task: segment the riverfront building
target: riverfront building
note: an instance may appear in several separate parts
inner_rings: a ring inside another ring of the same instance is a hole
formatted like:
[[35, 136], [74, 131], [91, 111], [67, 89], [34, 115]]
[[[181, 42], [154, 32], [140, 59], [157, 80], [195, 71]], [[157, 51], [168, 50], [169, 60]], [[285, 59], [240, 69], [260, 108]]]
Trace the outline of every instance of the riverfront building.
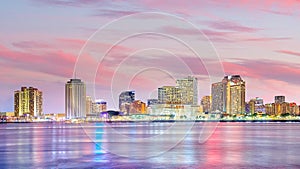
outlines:
[[225, 76], [221, 82], [219, 82], [212, 84], [211, 92], [212, 98], [212, 111], [217, 112], [222, 112], [228, 114], [239, 114], [245, 112], [245, 83], [240, 76], [241, 75], [234, 75], [230, 76]]
[[86, 116], [86, 110], [86, 86], [83, 81], [82, 81], [79, 79], [70, 79], [65, 85], [65, 109], [66, 119], [81, 118], [85, 118]]
[[14, 92], [14, 108], [15, 116], [19, 117], [20, 116], [28, 115], [36, 117], [41, 116], [42, 116], [43, 108], [42, 110], [43, 104], [42, 92], [37, 89], [38, 88], [28, 87], [30, 88], [25, 87], [21, 87], [21, 90], [18, 90]]
[[187, 105], [197, 105], [198, 103], [198, 82], [196, 77], [188, 76], [188, 77], [181, 79], [176, 80], [176, 86], [180, 89], [181, 95], [181, 103]]
[[130, 105], [133, 101], [134, 103], [135, 97], [135, 91], [126, 91], [122, 92], [119, 96], [119, 108], [121, 112], [122, 112], [126, 115], [128, 115], [130, 111]]

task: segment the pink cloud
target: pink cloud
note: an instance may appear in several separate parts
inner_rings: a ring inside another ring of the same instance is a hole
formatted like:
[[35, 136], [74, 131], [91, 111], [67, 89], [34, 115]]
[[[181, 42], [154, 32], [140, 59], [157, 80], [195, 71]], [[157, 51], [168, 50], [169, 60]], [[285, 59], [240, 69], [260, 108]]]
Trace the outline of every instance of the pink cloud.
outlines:
[[256, 9], [261, 9], [261, 7], [264, 7], [266, 9], [270, 9], [274, 8], [282, 11], [287, 11], [291, 9], [296, 9], [299, 7], [300, 3], [298, 0], [292, 0], [280, 1], [274, 0], [256, 1], [244, 1], [234, 0], [230, 0], [228, 1], [216, 1], [213, 3], [218, 4], [224, 6], [231, 7], [235, 7], [249, 9], [249, 10]]
[[49, 5], [66, 6], [71, 6], [75, 7], [75, 6], [77, 7], [86, 5], [90, 5], [92, 4], [103, 3], [107, 1], [95, 0], [32, 0], [38, 3], [46, 4]]
[[249, 27], [248, 26], [244, 26], [240, 24], [230, 21], [208, 21], [210, 22], [205, 22], [208, 26], [214, 29], [221, 30], [225, 30], [239, 32], [256, 32], [262, 29]]
[[292, 16], [294, 14], [290, 11], [286, 12], [280, 11], [271, 10], [267, 9], [263, 9], [262, 11], [273, 14], [280, 15], [288, 16]]
[[11, 44], [15, 47], [27, 49], [31, 49], [42, 48], [49, 48], [50, 46], [48, 44], [40, 42], [32, 41], [22, 41], [20, 42], [16, 42]]
[[293, 84], [298, 85], [300, 84], [300, 81], [298, 77], [300, 76], [300, 72], [299, 65], [276, 61], [266, 60], [259, 60], [261, 61], [253, 60], [242, 59], [238, 59], [234, 62], [223, 62], [224, 69], [227, 74], [240, 74], [247, 77], [251, 78], [260, 79], [269, 79], [281, 81]]
[[72, 47], [82, 47], [86, 41], [87, 40], [77, 39], [61, 38], [57, 38], [57, 41], [61, 44], [65, 44]]
[[51, 74], [65, 77], [69, 77], [72, 75], [73, 67], [74, 64], [76, 60], [76, 56], [72, 54], [61, 51], [47, 52], [40, 54], [33, 54], [29, 52], [20, 51], [12, 50], [3, 46], [0, 46], [0, 55], [2, 62], [13, 67], [16, 67], [21, 68], [26, 70], [39, 71]]
[[112, 17], [120, 17], [136, 13], [140, 12], [142, 11], [135, 11], [127, 10], [123, 10], [117, 9], [113, 10], [103, 9], [99, 9], [101, 10], [97, 10], [93, 15], [93, 16], [97, 16]]
[[[223, 8], [228, 9], [235, 8], [249, 10], [258, 10], [260, 11], [263, 6], [265, 11], [269, 11], [276, 14], [283, 14], [298, 10], [300, 6], [299, 0], [291, 0], [281, 1], [273, 0], [257, 1], [259, 0], [249, 1], [232, 0], [226, 1], [184, 1], [176, 0], [156, 1], [150, 0], [132, 1], [129, 3], [124, 1], [88, 0], [72, 0], [68, 1], [54, 0], [32, 0], [38, 4], [59, 6], [76, 7], [93, 7], [93, 16], [118, 17], [138, 12], [145, 11], [160, 11], [167, 12], [179, 15], [183, 15], [186, 17], [198, 15], [203, 15], [210, 18], [220, 18], [215, 15], [211, 10], [213, 8]], [[104, 5], [110, 8], [103, 8]]]
[[274, 95], [285, 95], [291, 101], [296, 101], [299, 103], [300, 101], [298, 89], [297, 89], [300, 84], [299, 75], [300, 77], [300, 65], [296, 64], [291, 64], [286, 62], [282, 62], [269, 60], [262, 60], [258, 61], [256, 60], [238, 59], [233, 62], [223, 62], [224, 69], [227, 75], [234, 74], [240, 74], [245, 81], [246, 79], [247, 96], [248, 100], [257, 96], [265, 98], [265, 103], [274, 101]]
[[290, 55], [296, 56], [300, 56], [300, 52], [298, 52], [287, 50], [277, 50], [276, 52]]
[[180, 34], [189, 35], [201, 34], [201, 31], [196, 30], [194, 29], [190, 29], [182, 28], [171, 26], [164, 26], [166, 27], [162, 27], [161, 30], [165, 32], [171, 32], [176, 34]]
[[273, 41], [288, 40], [293, 39], [289, 37], [254, 37], [252, 38], [246, 38], [241, 40], [244, 41], [249, 41], [258, 42]]
[[[234, 27], [233, 25], [231, 28], [230, 24], [226, 26], [223, 28], [227, 31], [212, 30], [214, 29], [203, 29], [198, 31], [198, 30], [182, 28], [178, 27], [171, 26], [163, 27], [160, 29], [167, 33], [181, 34], [191, 36], [197, 35], [204, 33], [208, 38], [214, 42], [223, 42], [228, 43], [245, 41], [245, 42], [249, 41], [250, 42], [259, 42], [274, 41], [289, 40], [293, 38], [287, 37], [260, 37], [253, 35], [249, 36], [248, 37], [246, 33], [252, 33], [252, 32], [260, 30], [260, 29], [241, 26]], [[223, 23], [217, 24], [217, 22], [210, 22], [213, 23], [216, 27], [214, 28], [217, 28], [221, 30], [222, 28]], [[205, 39], [199, 39], [202, 40], [207, 40]], [[240, 33], [245, 33], [243, 34], [238, 34]]]
[[[209, 39], [215, 42], [232, 42], [235, 41], [231, 38], [229, 38], [231, 33], [232, 32], [218, 31], [207, 29], [198, 30], [192, 29], [182, 28], [171, 26], [165, 26], [167, 27], [162, 27], [161, 30], [167, 33], [178, 34], [190, 36], [199, 35], [201, 36], [202, 34], [206, 35]], [[207, 39], [203, 37], [199, 40], [204, 40], [206, 41]]]

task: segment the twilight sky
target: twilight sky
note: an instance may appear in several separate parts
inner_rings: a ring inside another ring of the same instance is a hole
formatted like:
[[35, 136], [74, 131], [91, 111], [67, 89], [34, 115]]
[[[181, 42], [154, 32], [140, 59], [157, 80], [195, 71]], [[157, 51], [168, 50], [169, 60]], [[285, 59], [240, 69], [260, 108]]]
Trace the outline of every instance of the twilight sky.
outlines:
[[[13, 92], [23, 86], [33, 86], [43, 91], [44, 95], [44, 113], [59, 113], [64, 112], [64, 85], [73, 75], [75, 65], [77, 61], [77, 77], [85, 80], [89, 84], [95, 82], [95, 91], [88, 90], [88, 94], [108, 101], [108, 108], [115, 108], [113, 103], [120, 91], [130, 89], [136, 90], [136, 98], [144, 101], [148, 98], [156, 98], [156, 87], [175, 84], [174, 78], [181, 78], [190, 74], [196, 75], [199, 80], [199, 98], [210, 93], [210, 82], [216, 82], [217, 77], [207, 70], [219, 71], [224, 70], [209, 64], [218, 62], [222, 64], [226, 75], [235, 74], [240, 74], [245, 81], [247, 89], [246, 94], [248, 100], [256, 96], [264, 98], [265, 103], [272, 102], [275, 95], [285, 95], [287, 101], [300, 103], [300, 41], [300, 0], [274, 1], [270, 0], [262, 1], [215, 1], [178, 1], [174, 0], [158, 1], [142, 0], [138, 1], [74, 0], [13, 0], [0, 2], [0, 18], [1, 22], [0, 33], [0, 111], [13, 111]], [[128, 33], [137, 33], [149, 31], [159, 32], [163, 34], [143, 34], [126, 38], [116, 46], [113, 40], [123, 37]], [[201, 54], [201, 61], [196, 57], [180, 43], [180, 40], [191, 44]], [[100, 63], [97, 55], [114, 45]], [[162, 17], [156, 14], [144, 16], [141, 12], [156, 12], [165, 13]], [[176, 41], [165, 35], [177, 35], [181, 39]], [[104, 29], [97, 30], [113, 20], [117, 21]], [[138, 17], [126, 20], [126, 15], [133, 15]], [[219, 55], [219, 60], [209, 57]], [[191, 23], [197, 28], [190, 26], [183, 23]]]

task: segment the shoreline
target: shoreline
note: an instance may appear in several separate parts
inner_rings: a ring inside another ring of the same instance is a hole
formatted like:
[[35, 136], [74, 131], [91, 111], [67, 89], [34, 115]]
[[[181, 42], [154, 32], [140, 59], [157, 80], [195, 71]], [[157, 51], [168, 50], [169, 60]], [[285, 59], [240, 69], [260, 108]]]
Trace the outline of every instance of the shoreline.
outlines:
[[280, 123], [300, 123], [300, 120], [227, 120], [222, 119], [218, 120], [155, 120], [151, 121], [145, 120], [136, 120], [118, 121], [83, 121], [75, 122], [57, 121], [33, 121], [35, 122], [29, 121], [23, 121], [17, 122], [19, 121], [0, 122], [0, 124], [11, 123], [59, 123], [70, 124], [89, 123], [147, 123], [165, 123], [186, 122], [218, 122], [225, 123], [229, 122], [240, 123], [273, 123], [271, 122]]

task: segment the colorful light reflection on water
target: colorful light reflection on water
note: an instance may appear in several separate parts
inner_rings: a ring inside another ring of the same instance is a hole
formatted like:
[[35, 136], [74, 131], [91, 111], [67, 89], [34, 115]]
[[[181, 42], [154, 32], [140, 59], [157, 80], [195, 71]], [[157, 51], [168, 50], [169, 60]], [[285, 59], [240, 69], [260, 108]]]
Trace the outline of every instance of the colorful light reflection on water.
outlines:
[[[163, 134], [172, 123], [123, 123], [108, 125], [101, 123], [94, 123], [84, 124], [84, 130], [80, 124], [46, 123], [12, 123], [8, 124], [1, 124], [0, 133], [1, 138], [0, 147], [0, 168], [85, 168], [89, 167], [96, 168], [216, 168], [225, 167], [232, 168], [243, 167], [252, 168], [275, 167], [288, 168], [286, 167], [296, 168], [300, 166], [300, 134], [300, 123], [220, 123], [215, 132], [208, 141], [203, 144], [198, 143], [199, 132], [203, 124], [197, 122], [185, 139], [172, 149], [158, 156], [144, 159], [137, 159], [122, 157], [107, 151], [102, 148], [110, 146], [120, 148], [133, 154], [143, 153], [134, 145], [122, 147], [122, 140], [114, 140], [115, 137], [109, 133], [112, 127], [132, 139], [152, 137], [158, 134]], [[148, 143], [146, 152], [161, 146]], [[167, 144], [170, 139], [167, 134], [165, 138], [161, 140], [161, 144]], [[183, 134], [179, 129], [178, 134]]]

